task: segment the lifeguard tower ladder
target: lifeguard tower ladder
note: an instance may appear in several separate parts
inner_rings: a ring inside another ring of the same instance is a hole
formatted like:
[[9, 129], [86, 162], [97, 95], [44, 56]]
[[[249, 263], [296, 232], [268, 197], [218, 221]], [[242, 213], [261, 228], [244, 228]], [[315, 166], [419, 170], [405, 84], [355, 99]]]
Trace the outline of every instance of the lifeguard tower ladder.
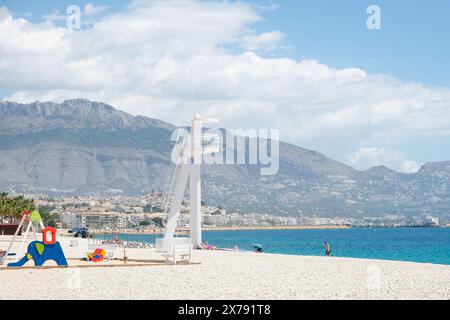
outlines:
[[190, 182], [190, 240], [194, 248], [199, 248], [202, 241], [201, 212], [201, 166], [203, 159], [203, 155], [217, 153], [220, 151], [220, 136], [215, 134], [203, 134], [203, 124], [208, 123], [216, 123], [219, 119], [208, 118], [197, 115], [192, 121], [190, 135], [190, 139], [187, 139], [187, 130], [184, 130], [184, 134], [178, 135], [176, 143], [180, 142], [182, 146], [172, 159], [168, 174], [170, 181], [166, 185], [166, 189], [163, 200], [165, 204], [165, 212], [168, 216], [165, 234], [160, 248], [164, 251], [169, 250], [174, 241], [174, 237], [176, 230], [183, 200], [188, 181]]

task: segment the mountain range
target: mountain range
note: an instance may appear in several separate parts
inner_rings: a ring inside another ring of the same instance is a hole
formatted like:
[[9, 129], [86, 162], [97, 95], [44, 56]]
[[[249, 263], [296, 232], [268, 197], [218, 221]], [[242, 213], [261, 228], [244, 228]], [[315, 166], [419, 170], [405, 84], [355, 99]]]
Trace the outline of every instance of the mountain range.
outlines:
[[[115, 109], [107, 104], [80, 99], [72, 99], [61, 103], [45, 102], [22, 104], [6, 101], [0, 102], [0, 190], [31, 194], [70, 195], [144, 194], [154, 190], [162, 190], [166, 179], [172, 146], [170, 136], [176, 127], [162, 121], [140, 116], [134, 116]], [[205, 166], [203, 173], [203, 197], [206, 203], [221, 206], [230, 211], [330, 217], [342, 216], [355, 217], [397, 214], [411, 215], [426, 214], [441, 215], [450, 213], [450, 161], [424, 164], [417, 173], [399, 173], [382, 166], [363, 171], [356, 170], [349, 166], [333, 160], [318, 152], [307, 150], [291, 144], [280, 142], [280, 168], [278, 174], [273, 176], [261, 176], [259, 165], [219, 165]]]

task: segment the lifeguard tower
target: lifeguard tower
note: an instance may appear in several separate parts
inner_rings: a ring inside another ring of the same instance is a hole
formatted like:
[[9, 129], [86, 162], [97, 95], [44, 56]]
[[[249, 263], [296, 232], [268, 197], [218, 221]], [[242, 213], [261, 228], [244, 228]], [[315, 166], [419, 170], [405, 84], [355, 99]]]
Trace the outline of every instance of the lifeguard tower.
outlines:
[[190, 137], [186, 129], [177, 137], [176, 142], [182, 145], [173, 155], [168, 175], [170, 181], [166, 183], [166, 189], [163, 200], [165, 204], [164, 210], [168, 216], [165, 234], [161, 246], [162, 251], [167, 251], [178, 239], [174, 238], [177, 226], [179, 216], [186, 188], [189, 180], [190, 186], [190, 239], [189, 239], [194, 248], [199, 248], [202, 241], [201, 210], [202, 197], [201, 192], [201, 166], [203, 162], [203, 155], [216, 153], [220, 151], [220, 143], [221, 139], [218, 134], [205, 134], [203, 131], [203, 125], [207, 123], [216, 123], [219, 119], [207, 118], [196, 115], [191, 123]]

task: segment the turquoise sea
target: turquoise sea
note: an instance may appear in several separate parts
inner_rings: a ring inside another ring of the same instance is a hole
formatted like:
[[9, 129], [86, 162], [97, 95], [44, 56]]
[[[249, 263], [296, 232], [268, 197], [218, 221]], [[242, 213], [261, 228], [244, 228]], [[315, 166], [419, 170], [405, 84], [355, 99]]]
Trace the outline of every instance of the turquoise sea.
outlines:
[[[220, 248], [232, 248], [236, 243], [243, 250], [252, 250], [252, 243], [258, 243], [262, 245], [265, 252], [272, 253], [319, 256], [324, 255], [324, 240], [331, 244], [333, 256], [407, 261], [443, 264], [450, 265], [450, 228], [381, 228], [357, 229], [330, 229], [308, 230], [256, 230], [234, 231], [211, 231], [203, 232], [203, 241]], [[119, 235], [123, 240], [134, 241], [153, 242], [157, 236], [151, 235]], [[106, 238], [111, 236], [102, 235], [95, 238]]]

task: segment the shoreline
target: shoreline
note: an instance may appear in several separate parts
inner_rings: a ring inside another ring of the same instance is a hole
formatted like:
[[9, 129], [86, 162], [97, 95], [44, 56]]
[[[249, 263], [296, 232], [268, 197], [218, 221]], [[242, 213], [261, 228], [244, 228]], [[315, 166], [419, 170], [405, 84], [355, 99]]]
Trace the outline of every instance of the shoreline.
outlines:
[[[450, 228], [450, 225], [438, 226], [409, 226], [387, 227], [363, 227], [345, 226], [326, 225], [322, 226], [235, 226], [229, 227], [225, 226], [217, 227], [203, 227], [202, 231], [206, 232], [215, 231], [244, 231], [267, 230], [335, 230], [358, 229], [390, 229], [413, 228]], [[107, 230], [94, 230], [92, 233], [96, 235], [109, 234], [118, 234], [141, 235], [164, 235], [164, 229], [157, 229], [155, 230], [136, 231], [126, 230], [115, 231]], [[176, 231], [177, 235], [184, 235], [190, 232], [190, 227], [179, 227]]]
[[[346, 226], [333, 226], [328, 226], [250, 226], [220, 227], [203, 227], [202, 231], [206, 232], [213, 231], [242, 231], [265, 230], [322, 230], [345, 229], [352, 229], [352, 227]], [[122, 234], [145, 235], [157, 235], [164, 234], [164, 230], [162, 229], [152, 231], [150, 230], [141, 231], [137, 232], [124, 230], [122, 231], [96, 230], [93, 234], [99, 235], [106, 234], [115, 234], [117, 233]], [[189, 232], [190, 228], [188, 227], [181, 227], [177, 229], [177, 233], [183, 234]]]
[[322, 230], [327, 229], [349, 229], [352, 227], [346, 226], [336, 226], [329, 225], [325, 226], [248, 226], [226, 227], [204, 227], [203, 230], [206, 231], [234, 231], [255, 230]]

